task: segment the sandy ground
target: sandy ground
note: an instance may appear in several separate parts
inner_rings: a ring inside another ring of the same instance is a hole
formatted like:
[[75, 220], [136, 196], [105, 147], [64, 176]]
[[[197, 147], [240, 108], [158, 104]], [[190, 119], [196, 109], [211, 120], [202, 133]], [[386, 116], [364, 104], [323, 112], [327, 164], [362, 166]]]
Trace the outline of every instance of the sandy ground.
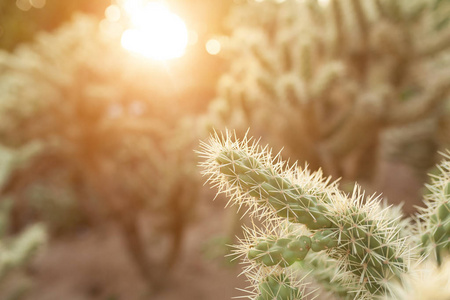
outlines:
[[[10, 278], [3, 293], [0, 288], [0, 300], [9, 299], [5, 294], [7, 290], [14, 286], [28, 285], [28, 293], [19, 300], [170, 300], [181, 299], [188, 300], [193, 299], [200, 300], [205, 299], [226, 300], [244, 294], [236, 289], [245, 287], [245, 276], [238, 277], [240, 266], [227, 264], [224, 259], [218, 258], [214, 259], [206, 257], [204, 251], [205, 243], [218, 236], [223, 234], [228, 211], [223, 208], [224, 203], [219, 201], [213, 202], [202, 202], [197, 220], [192, 223], [187, 230], [182, 254], [170, 277], [167, 281], [167, 287], [157, 294], [150, 294], [145, 283], [132, 263], [119, 235], [112, 225], [95, 231], [85, 231], [69, 237], [51, 241], [47, 246], [33, 261], [28, 270], [28, 281], [21, 274]], [[156, 248], [149, 251], [161, 251]]]

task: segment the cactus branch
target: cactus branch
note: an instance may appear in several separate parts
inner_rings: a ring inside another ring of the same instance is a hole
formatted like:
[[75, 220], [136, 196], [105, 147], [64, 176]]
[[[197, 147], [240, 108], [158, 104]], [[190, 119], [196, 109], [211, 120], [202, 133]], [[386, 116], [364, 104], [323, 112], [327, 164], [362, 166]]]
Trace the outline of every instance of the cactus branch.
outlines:
[[342, 282], [349, 286], [360, 286], [361, 288], [353, 293], [358, 296], [389, 293], [389, 281], [399, 281], [402, 275], [408, 270], [409, 249], [400, 233], [401, 229], [397, 219], [390, 217], [387, 209], [381, 209], [378, 198], [366, 197], [357, 186], [352, 195], [346, 195], [337, 188], [337, 183], [330, 183], [330, 178], [323, 178], [321, 172], [311, 173], [307, 170], [300, 170], [295, 164], [289, 168], [277, 154], [274, 159], [268, 147], [261, 147], [246, 137], [240, 141], [228, 131], [220, 137], [217, 133], [210, 138], [209, 143], [202, 143], [201, 156], [206, 159], [202, 164], [204, 175], [209, 176], [208, 180], [222, 192], [230, 196], [231, 203], [241, 206], [248, 205], [251, 215], [277, 222], [287, 222], [293, 226], [304, 226], [312, 233], [308, 236], [302, 235], [273, 236], [269, 234], [250, 243], [248, 247], [247, 258], [255, 263], [267, 267], [275, 266], [286, 267], [304, 259], [309, 250], [316, 252], [324, 251], [332, 258], [336, 260], [343, 273], [348, 274]]

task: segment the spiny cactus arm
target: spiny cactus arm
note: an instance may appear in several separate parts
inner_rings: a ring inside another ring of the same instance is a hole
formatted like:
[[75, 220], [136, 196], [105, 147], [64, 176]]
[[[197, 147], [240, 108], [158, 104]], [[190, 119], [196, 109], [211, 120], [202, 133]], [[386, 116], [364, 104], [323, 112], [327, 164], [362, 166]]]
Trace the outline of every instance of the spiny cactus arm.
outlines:
[[264, 216], [270, 211], [281, 217], [286, 218], [293, 222], [305, 224], [310, 229], [328, 228], [333, 226], [330, 220], [324, 217], [322, 212], [325, 208], [321, 204], [328, 202], [326, 193], [320, 190], [321, 187], [325, 192], [328, 180], [321, 178], [321, 174], [303, 175], [310, 178], [317, 186], [302, 186], [291, 183], [295, 176], [293, 170], [283, 171], [284, 161], [273, 161], [270, 151], [266, 148], [261, 149], [255, 142], [251, 147], [246, 144], [250, 141], [246, 138], [242, 141], [232, 141], [231, 134], [227, 131], [226, 136], [221, 138], [217, 134], [210, 139], [210, 145], [203, 143], [200, 155], [207, 159], [201, 164], [204, 168], [203, 174], [209, 176], [208, 181], [219, 187], [219, 191], [225, 193], [231, 197], [230, 202], [235, 201], [241, 206], [245, 204], [250, 205], [255, 215], [261, 212]]
[[[237, 246], [236, 255], [243, 257], [251, 262], [267, 267], [278, 266], [285, 268], [290, 266], [296, 262], [303, 261], [310, 250], [314, 252], [330, 249], [337, 246], [337, 240], [335, 234], [332, 230], [317, 231], [313, 233], [306, 231], [303, 227], [291, 226], [289, 222], [285, 223], [271, 222], [264, 222], [264, 231], [259, 230], [254, 224], [252, 228], [248, 227], [244, 227], [245, 239], [240, 241], [240, 246]], [[281, 230], [280, 227], [286, 227]]]
[[279, 265], [283, 267], [287, 267], [293, 264], [294, 262], [303, 260], [311, 248], [311, 239], [307, 236], [302, 236], [298, 237], [292, 236], [281, 238], [274, 236], [268, 236], [262, 238], [252, 245], [247, 255], [249, 260], [251, 260], [263, 265], [268, 266]]
[[256, 300], [297, 300], [308, 299], [309, 294], [305, 292], [305, 287], [297, 282], [294, 274], [283, 269], [262, 269], [250, 276], [250, 281], [254, 282], [253, 290], [249, 291], [252, 294], [251, 299]]
[[308, 276], [313, 278], [315, 282], [319, 283], [321, 287], [335, 295], [338, 296], [338, 299], [352, 299], [352, 291], [358, 290], [357, 285], [346, 284], [344, 285], [340, 282], [338, 274], [339, 272], [339, 266], [337, 261], [331, 258], [324, 253], [314, 253], [314, 255], [309, 255], [302, 261], [297, 265], [304, 273], [308, 274]]
[[303, 299], [302, 294], [298, 288], [292, 287], [288, 278], [284, 276], [269, 275], [261, 281], [259, 287], [260, 295], [254, 300], [260, 300], [283, 299]]
[[[308, 277], [311, 277], [326, 290], [331, 292], [336, 295], [341, 299], [351, 299], [351, 291], [358, 290], [357, 285], [342, 284], [336, 275], [339, 269], [337, 261], [331, 258], [326, 253], [314, 251], [319, 251], [325, 245], [318, 240], [319, 235], [325, 236], [320, 232], [313, 235], [302, 228], [297, 226], [293, 226], [288, 223], [276, 224], [276, 222], [263, 222], [264, 226], [264, 230], [259, 229], [253, 223], [253, 227], [244, 227], [244, 234], [245, 238], [240, 241], [239, 245], [235, 247], [233, 256], [242, 258], [249, 266], [244, 273], [254, 280], [260, 277], [254, 276], [260, 272], [281, 272], [282, 276], [289, 280], [292, 291], [302, 291], [304, 290], [304, 279], [296, 280], [291, 272], [296, 272], [300, 271]], [[266, 277], [262, 276], [258, 283], [267, 281]], [[258, 290], [259, 286], [255, 285], [253, 290]], [[328, 243], [336, 243], [329, 239]], [[303, 292], [303, 297], [308, 296]], [[311, 293], [316, 293], [316, 291], [311, 291]]]
[[427, 187], [430, 193], [424, 197], [425, 207], [419, 208], [420, 209], [417, 215], [419, 229], [418, 230], [421, 237], [422, 246], [426, 254], [431, 254], [435, 259], [439, 266], [442, 262], [442, 257], [446, 255], [450, 255], [450, 152], [444, 155], [445, 158], [438, 167], [439, 174], [431, 177], [431, 183]]
[[[204, 174], [209, 176], [209, 181], [219, 187], [219, 191], [227, 194], [238, 205], [248, 205], [251, 213], [260, 217], [303, 224], [312, 232], [310, 248], [314, 251], [326, 251], [328, 255], [339, 262], [341, 270], [351, 274], [345, 277], [348, 283], [362, 286], [360, 290], [355, 291], [356, 295], [377, 294], [388, 292], [388, 281], [398, 279], [407, 269], [408, 250], [404, 239], [400, 235], [400, 228], [395, 220], [388, 218], [386, 210], [381, 210], [377, 199], [366, 199], [357, 188], [350, 198], [338, 190], [336, 184], [329, 184], [329, 180], [323, 179], [320, 173], [310, 174], [306, 171], [301, 171], [295, 168], [285, 169], [285, 163], [278, 158], [274, 160], [267, 148], [261, 148], [255, 143], [249, 146], [249, 140], [245, 137], [242, 142], [232, 139], [232, 135], [228, 132], [220, 138], [217, 134], [210, 139], [210, 144], [202, 144], [203, 149], [201, 153], [206, 159], [202, 164], [205, 169]], [[303, 237], [275, 239], [269, 236], [248, 248], [248, 256], [256, 262], [265, 265], [290, 265], [287, 256], [303, 257], [303, 253], [285, 253], [293, 242], [304, 243], [305, 249], [309, 242]]]
[[308, 295], [305, 291], [305, 287], [304, 278], [300, 279], [297, 273], [297, 267], [291, 266], [296, 262], [303, 260], [310, 249], [311, 239], [305, 235], [311, 235], [304, 228], [291, 226], [289, 222], [279, 222], [272, 220], [264, 220], [257, 225], [254, 222], [251, 227], [243, 226], [244, 233], [244, 237], [239, 239], [239, 243], [235, 245], [231, 255], [235, 259], [240, 258], [245, 265], [243, 273], [251, 284], [247, 291], [253, 295], [252, 299], [291, 299], [296, 300], [305, 299]]

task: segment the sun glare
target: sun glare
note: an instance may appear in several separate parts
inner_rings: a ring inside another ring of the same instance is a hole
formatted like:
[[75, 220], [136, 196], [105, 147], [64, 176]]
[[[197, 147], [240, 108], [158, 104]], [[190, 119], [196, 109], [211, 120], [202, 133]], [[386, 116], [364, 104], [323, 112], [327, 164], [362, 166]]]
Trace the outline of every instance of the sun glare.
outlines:
[[124, 3], [124, 9], [130, 17], [132, 28], [128, 29], [123, 33], [121, 41], [122, 46], [126, 49], [133, 52], [138, 53], [149, 58], [159, 60], [166, 60], [180, 57], [184, 54], [189, 38], [188, 30], [180, 17], [170, 11], [167, 6], [160, 2], [149, 2], [138, 0], [129, 0]]

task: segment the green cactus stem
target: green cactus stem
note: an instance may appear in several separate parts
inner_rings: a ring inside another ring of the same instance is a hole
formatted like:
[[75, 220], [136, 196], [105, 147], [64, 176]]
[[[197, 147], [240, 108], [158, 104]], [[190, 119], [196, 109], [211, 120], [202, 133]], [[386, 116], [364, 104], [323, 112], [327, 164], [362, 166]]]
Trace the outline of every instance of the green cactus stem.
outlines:
[[[347, 272], [346, 279], [342, 278], [342, 283], [354, 286], [361, 286], [360, 290], [354, 292], [356, 296], [385, 294], [389, 292], [388, 280], [399, 280], [408, 268], [408, 247], [400, 233], [401, 229], [396, 219], [390, 218], [387, 209], [381, 209], [377, 198], [366, 198], [356, 186], [352, 195], [347, 195], [338, 190], [336, 183], [329, 183], [329, 179], [324, 179], [320, 173], [310, 173], [306, 170], [300, 170], [295, 165], [289, 168], [278, 156], [274, 159], [267, 147], [262, 148], [256, 143], [250, 143], [246, 137], [240, 142], [227, 131], [224, 136], [213, 135], [208, 144], [204, 143], [201, 155], [207, 159], [202, 163], [205, 175], [209, 176], [209, 181], [219, 188], [219, 192], [223, 192], [230, 196], [232, 202], [240, 206], [247, 205], [253, 210], [253, 216], [275, 220], [286, 221], [293, 226], [304, 226], [311, 232], [311, 236], [282, 236], [277, 238], [267, 235], [248, 246], [247, 258], [254, 263], [267, 267], [275, 266], [286, 267], [304, 259], [309, 249], [315, 252], [324, 251], [332, 258], [337, 260], [342, 272]], [[296, 248], [299, 243], [302, 247]]]

